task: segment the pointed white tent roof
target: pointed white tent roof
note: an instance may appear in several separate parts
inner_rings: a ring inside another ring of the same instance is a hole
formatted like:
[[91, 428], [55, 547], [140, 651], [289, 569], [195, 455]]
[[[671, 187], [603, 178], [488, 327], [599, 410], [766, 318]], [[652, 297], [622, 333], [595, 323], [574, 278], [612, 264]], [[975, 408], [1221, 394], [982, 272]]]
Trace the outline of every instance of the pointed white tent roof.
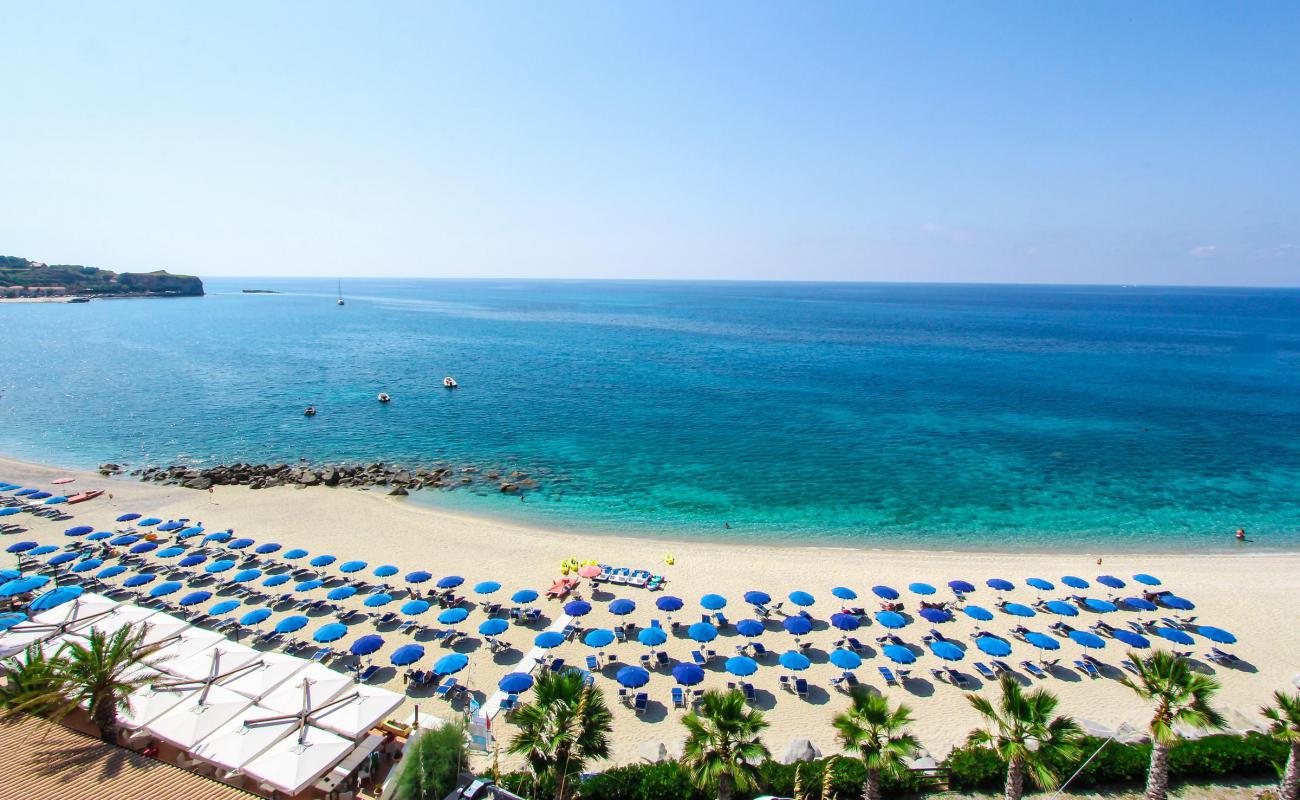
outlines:
[[[119, 725], [129, 730], [138, 729], [172, 709], [188, 697], [198, 692], [201, 687], [190, 686], [186, 687], [157, 687], [150, 685], [129, 695], [127, 708], [119, 710], [118, 719]], [[161, 678], [168, 677], [155, 671], [155, 675]]]
[[220, 685], [251, 698], [256, 702], [304, 670], [310, 662], [284, 654], [272, 652], [259, 653], [255, 668], [240, 673], [219, 681]]
[[34, 615], [31, 621], [42, 624], [59, 624], [74, 623], [78, 620], [95, 618], [120, 606], [119, 602], [102, 595], [94, 593], [84, 593], [70, 601]]
[[246, 764], [243, 770], [246, 775], [276, 788], [289, 795], [295, 795], [314, 782], [337, 764], [355, 747], [355, 743], [335, 734], [310, 725], [301, 729], [300, 733], [282, 738], [260, 755]]
[[297, 733], [297, 719], [283, 719], [268, 723], [247, 725], [245, 720], [256, 720], [278, 716], [276, 711], [257, 705], [252, 705], [233, 718], [192, 749], [191, 754], [228, 770], [239, 769], [287, 735]]
[[163, 671], [170, 671], [170, 665], [226, 641], [225, 637], [218, 633], [191, 626], [180, 632], [158, 642], [159, 647], [152, 657], [159, 662]]
[[317, 663], [310, 663], [307, 667], [264, 696], [258, 703], [283, 714], [296, 714], [302, 710], [304, 701], [303, 692], [303, 681], [309, 681], [308, 700], [312, 707], [320, 706], [333, 699], [355, 685], [352, 678], [334, 671]]
[[53, 609], [38, 613], [31, 619], [14, 626], [0, 636], [0, 658], [19, 653], [31, 644], [61, 635], [81, 622], [88, 624], [92, 620], [108, 615], [117, 606], [117, 602], [96, 594], [84, 594]]
[[233, 642], [224, 641], [216, 645], [184, 658], [178, 658], [166, 664], [166, 671], [181, 678], [200, 679], [229, 674], [238, 669], [258, 660], [259, 654], [250, 648]]
[[145, 727], [150, 733], [184, 750], [189, 750], [234, 718], [251, 704], [250, 699], [219, 686], [208, 686], [188, 695], [175, 707], [147, 723]]
[[402, 696], [391, 691], [366, 685], [357, 685], [349, 692], [342, 693], [331, 706], [311, 718], [313, 723], [353, 740], [358, 739], [382, 720], [402, 703]]
[[142, 639], [142, 644], [148, 646], [155, 645], [194, 628], [186, 621], [164, 613], [158, 612], [144, 620], [145, 633]]
[[72, 631], [77, 635], [88, 639], [92, 630], [110, 634], [123, 627], [130, 624], [139, 624], [159, 614], [154, 610], [126, 604], [119, 604], [110, 614], [99, 617], [90, 623], [76, 625]]

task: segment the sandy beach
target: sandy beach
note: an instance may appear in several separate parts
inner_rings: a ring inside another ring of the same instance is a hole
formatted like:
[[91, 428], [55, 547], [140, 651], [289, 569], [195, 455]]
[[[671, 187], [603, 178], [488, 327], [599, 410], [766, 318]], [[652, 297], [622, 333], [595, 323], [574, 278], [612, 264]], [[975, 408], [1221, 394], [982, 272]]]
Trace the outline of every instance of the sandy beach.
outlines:
[[[860, 594], [850, 605], [878, 608], [869, 587], [880, 583], [902, 589], [915, 580], [941, 587], [934, 599], [952, 599], [946, 581], [964, 578], [979, 587], [969, 600], [991, 609], [999, 597], [1031, 604], [1040, 594], [1023, 583], [1034, 575], [1059, 583], [1048, 599], [1066, 596], [1059, 577], [1152, 573], [1170, 590], [1194, 601], [1199, 622], [1231, 630], [1239, 642], [1226, 648], [1245, 661], [1240, 669], [1205, 664], [1224, 684], [1218, 700], [1236, 728], [1259, 723], [1256, 709], [1300, 672], [1300, 626], [1295, 625], [1294, 597], [1300, 586], [1300, 554], [1243, 552], [1239, 555], [988, 553], [758, 545], [578, 534], [535, 529], [448, 513], [375, 492], [361, 490], [218, 487], [212, 495], [0, 458], [0, 479], [47, 488], [55, 478], [76, 477], [65, 489], [105, 488], [111, 494], [68, 509], [76, 521], [52, 521], [17, 515], [29, 531], [0, 539], [0, 547], [22, 538], [61, 546], [69, 541], [62, 531], [75, 523], [113, 531], [115, 517], [129, 511], [199, 521], [209, 530], [232, 528], [239, 535], [371, 563], [466, 577], [465, 595], [477, 581], [498, 580], [504, 588], [491, 597], [504, 603], [517, 588], [546, 589], [559, 574], [560, 561], [569, 557], [649, 570], [669, 579], [665, 592], [687, 602], [675, 618], [690, 623], [700, 618], [699, 596], [714, 591], [730, 600], [724, 612], [732, 622], [753, 616], [741, 595], [759, 588], [779, 599], [798, 589], [817, 597], [809, 610], [820, 622], [810, 636], [812, 667], [803, 673], [813, 688], [807, 701], [778, 687], [783, 670], [769, 658], [751, 679], [772, 724], [765, 741], [778, 756], [795, 737], [809, 737], [825, 754], [836, 751], [829, 720], [848, 703], [845, 695], [829, 684], [841, 671], [826, 661], [840, 632], [824, 623], [840, 606], [830, 588], [846, 585]], [[931, 679], [928, 670], [943, 664], [928, 652], [918, 659], [906, 688], [884, 688], [875, 667], [888, 663], [878, 654], [874, 639], [885, 631], [872, 623], [854, 634], [874, 648], [856, 673], [862, 681], [913, 707], [918, 737], [937, 758], [962, 741], [977, 719], [960, 689]], [[614, 700], [613, 668], [599, 680], [615, 708], [613, 763], [637, 761], [643, 742], [665, 742], [673, 753], [682, 737], [681, 710], [671, 708], [672, 677], [665, 672], [651, 673], [649, 711], [640, 717]], [[1062, 710], [1107, 727], [1144, 725], [1146, 710], [1115, 678], [1119, 672], [1091, 681], [1070, 669], [1043, 682], [1062, 697]], [[457, 677], [485, 699], [545, 626], [511, 627], [502, 637], [515, 649], [493, 656], [473, 633], [486, 615], [476, 607], [459, 627], [471, 635], [456, 648], [470, 655], [470, 666]], [[619, 620], [606, 611], [604, 602], [616, 597], [633, 599], [639, 608], [627, 619], [641, 626], [670, 617], [654, 608], [655, 593], [633, 588], [598, 589], [582, 586], [597, 609], [579, 622], [588, 627], [611, 627]], [[721, 664], [745, 640], [728, 627], [710, 646], [722, 657], [709, 664], [703, 688], [725, 686], [730, 679]], [[1057, 617], [1043, 614], [1028, 621], [997, 612], [982, 628], [1003, 635], [1018, 621], [1043, 632]], [[425, 692], [409, 695], [403, 717], [419, 704], [422, 714], [449, 717], [448, 705]], [[962, 615], [939, 627], [947, 637], [969, 643], [976, 622]], [[634, 642], [603, 648], [616, 662], [635, 663], [645, 648]], [[777, 654], [793, 646], [793, 636], [771, 629], [760, 641]], [[593, 650], [574, 640], [555, 653], [579, 666]], [[672, 657], [688, 661], [696, 643], [671, 636], [664, 647]], [[374, 661], [387, 667], [389, 653], [410, 638], [384, 629], [385, 645]], [[989, 660], [973, 649], [956, 666], [986, 692], [971, 663]], [[918, 619], [897, 633], [914, 645], [931, 626]], [[1096, 656], [1116, 666], [1126, 650], [1112, 640]], [[380, 674], [381, 685], [403, 692], [402, 672], [389, 668]], [[1012, 664], [1037, 657], [1037, 651], [1013, 638]], [[357, 614], [342, 645], [375, 628]], [[1104, 616], [1109, 623], [1168, 615], [1122, 611]], [[1068, 640], [1056, 654], [1064, 667], [1084, 652]], [[1018, 588], [999, 594], [983, 584], [993, 576], [1010, 579]], [[448, 650], [428, 641], [424, 668]], [[493, 729], [503, 745], [512, 732], [499, 716]], [[1098, 619], [1087, 611], [1067, 621], [1084, 628]], [[1081, 593], [1102, 599], [1112, 592], [1095, 584]], [[906, 610], [915, 613], [920, 598], [903, 590]], [[539, 603], [552, 619], [560, 613], [557, 603]], [[1208, 653], [1210, 643], [1198, 637], [1194, 653]], [[1141, 587], [1131, 583], [1120, 595], [1138, 594]], [[361, 609], [362, 596], [344, 601]], [[433, 626], [436, 610], [421, 620]], [[11, 567], [14, 557], [5, 553], [3, 566]]]

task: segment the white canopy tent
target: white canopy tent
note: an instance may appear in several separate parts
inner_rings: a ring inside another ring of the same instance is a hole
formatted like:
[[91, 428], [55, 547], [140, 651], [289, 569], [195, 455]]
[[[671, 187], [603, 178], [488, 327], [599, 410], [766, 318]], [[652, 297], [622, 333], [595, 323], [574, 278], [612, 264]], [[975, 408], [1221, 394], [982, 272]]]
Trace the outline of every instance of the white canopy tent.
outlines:
[[181, 678], [206, 679], [216, 676], [222, 676], [258, 660], [260, 654], [246, 646], [231, 642], [224, 641], [216, 645], [186, 657], [173, 660], [165, 664], [166, 671]]
[[164, 613], [157, 612], [144, 621], [145, 633], [142, 639], [142, 644], [148, 646], [156, 645], [184, 632], [195, 629], [188, 622]]
[[74, 627], [72, 633], [88, 639], [92, 631], [98, 631], [109, 635], [126, 626], [139, 624], [159, 614], [154, 610], [126, 604], [119, 604], [110, 614], [102, 616], [84, 624], [79, 624]]
[[314, 724], [356, 741], [396, 709], [402, 703], [402, 696], [385, 689], [363, 685], [356, 685], [351, 692], [345, 692], [328, 708], [312, 716]]
[[290, 655], [272, 652], [258, 653], [256, 667], [220, 681], [221, 685], [257, 702], [284, 683], [303, 671], [310, 662]]
[[247, 775], [291, 796], [299, 793], [330, 770], [356, 747], [353, 741], [308, 724], [298, 734], [283, 737], [263, 753], [246, 764], [242, 771]]
[[224, 636], [218, 633], [191, 626], [154, 644], [159, 645], [153, 657], [161, 666], [164, 671], [170, 671], [170, 665], [227, 641]]
[[150, 733], [184, 750], [190, 750], [251, 705], [250, 699], [219, 686], [209, 685], [188, 695], [175, 707], [147, 723], [145, 727]]
[[216, 765], [228, 771], [239, 769], [289, 734], [296, 732], [296, 719], [280, 719], [267, 723], [247, 725], [245, 721], [275, 717], [277, 712], [258, 705], [251, 705], [226, 723], [192, 749], [191, 755]]
[[[192, 686], [165, 686], [160, 683], [150, 685], [131, 694], [128, 698], [127, 707], [119, 710], [118, 721], [121, 727], [128, 730], [136, 730], [174, 708], [188, 697], [198, 692], [200, 688]], [[163, 678], [167, 676], [153, 670], [156, 677]]]
[[92, 621], [109, 614], [118, 606], [117, 602], [98, 594], [84, 594], [55, 608], [38, 613], [30, 619], [14, 626], [0, 636], [0, 658], [8, 657], [22, 651], [32, 644], [62, 635], [79, 623], [88, 624]]
[[307, 685], [309, 707], [318, 707], [335, 698], [355, 685], [351, 677], [334, 671], [317, 663], [311, 663], [301, 671], [275, 689], [263, 696], [259, 704], [283, 714], [298, 714], [304, 707], [304, 681]]

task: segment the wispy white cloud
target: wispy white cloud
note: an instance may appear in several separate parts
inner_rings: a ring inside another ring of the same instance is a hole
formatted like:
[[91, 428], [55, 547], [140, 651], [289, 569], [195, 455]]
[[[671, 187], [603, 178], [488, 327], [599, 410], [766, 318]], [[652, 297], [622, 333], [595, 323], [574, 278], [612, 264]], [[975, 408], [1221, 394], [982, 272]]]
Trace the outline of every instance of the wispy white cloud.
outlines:
[[1207, 244], [1192, 248], [1189, 252], [1189, 255], [1194, 258], [1210, 258], [1217, 254], [1218, 250], [1217, 245], [1211, 244]]

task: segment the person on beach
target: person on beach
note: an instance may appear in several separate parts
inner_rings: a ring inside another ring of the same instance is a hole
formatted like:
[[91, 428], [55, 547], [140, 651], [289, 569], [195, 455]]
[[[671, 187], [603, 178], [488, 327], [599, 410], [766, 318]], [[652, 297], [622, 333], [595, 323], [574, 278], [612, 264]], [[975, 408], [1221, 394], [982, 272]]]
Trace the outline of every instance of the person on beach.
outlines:
[[1247, 542], [1246, 535], [1244, 528], [1239, 528], [1235, 535], [1236, 540], [1240, 542]]

